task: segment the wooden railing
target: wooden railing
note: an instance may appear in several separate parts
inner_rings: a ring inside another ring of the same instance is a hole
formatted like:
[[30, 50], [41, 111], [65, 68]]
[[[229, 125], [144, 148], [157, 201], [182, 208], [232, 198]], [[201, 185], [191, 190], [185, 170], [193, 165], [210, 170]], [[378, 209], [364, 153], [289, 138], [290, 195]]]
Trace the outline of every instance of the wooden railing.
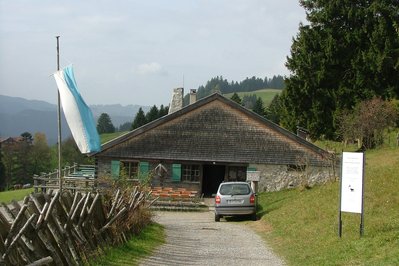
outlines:
[[[75, 191], [97, 191], [97, 181], [94, 176], [95, 170], [95, 165], [81, 165], [75, 164], [72, 166], [68, 166], [61, 170], [62, 181], [63, 189]], [[33, 177], [34, 181], [34, 188], [35, 192], [39, 192], [39, 189], [44, 192], [50, 189], [54, 190], [59, 188], [59, 184], [58, 169], [53, 172], [47, 173], [42, 173], [40, 176], [36, 175]]]
[[[75, 164], [72, 166], [68, 166], [61, 170], [62, 178], [62, 186], [63, 190], [70, 190], [73, 192], [77, 191], [86, 192], [93, 192], [108, 188], [112, 182], [108, 182], [103, 180], [102, 182], [95, 178], [95, 165], [81, 165]], [[33, 185], [35, 193], [40, 192], [48, 192], [48, 190], [57, 190], [59, 186], [58, 170], [57, 169], [53, 172], [47, 173], [42, 173], [40, 176], [36, 175], [33, 177], [34, 185]], [[132, 186], [140, 185], [140, 181], [137, 179], [122, 179], [126, 182]]]

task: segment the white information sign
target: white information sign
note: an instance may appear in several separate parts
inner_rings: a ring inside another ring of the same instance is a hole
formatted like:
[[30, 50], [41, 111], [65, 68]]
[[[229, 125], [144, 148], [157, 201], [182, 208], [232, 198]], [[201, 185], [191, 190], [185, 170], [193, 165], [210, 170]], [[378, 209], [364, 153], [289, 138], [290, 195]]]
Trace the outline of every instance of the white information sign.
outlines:
[[260, 171], [247, 171], [247, 181], [253, 181], [258, 182], [260, 179]]
[[364, 153], [348, 152], [343, 152], [342, 163], [341, 190], [341, 211], [344, 212], [358, 213], [362, 213], [363, 181], [363, 167]]

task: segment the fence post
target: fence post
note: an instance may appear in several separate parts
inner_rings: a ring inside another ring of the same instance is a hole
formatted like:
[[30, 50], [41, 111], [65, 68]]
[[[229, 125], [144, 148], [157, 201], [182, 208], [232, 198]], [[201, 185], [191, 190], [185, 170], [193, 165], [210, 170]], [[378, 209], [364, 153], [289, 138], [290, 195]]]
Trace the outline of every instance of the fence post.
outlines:
[[74, 170], [73, 168], [73, 172], [77, 172], [78, 165], [79, 164], [75, 163], [73, 165]]
[[[42, 180], [40, 181], [41, 185], [41, 192], [46, 193], [46, 180]], [[48, 174], [44, 173], [43, 177], [46, 178], [46, 177], [49, 178], [49, 172]]]
[[37, 193], [38, 193], [38, 192], [37, 184], [38, 186], [37, 182], [38, 183], [36, 178], [39, 176], [35, 175], [33, 176], [34, 184], [34, 192]]

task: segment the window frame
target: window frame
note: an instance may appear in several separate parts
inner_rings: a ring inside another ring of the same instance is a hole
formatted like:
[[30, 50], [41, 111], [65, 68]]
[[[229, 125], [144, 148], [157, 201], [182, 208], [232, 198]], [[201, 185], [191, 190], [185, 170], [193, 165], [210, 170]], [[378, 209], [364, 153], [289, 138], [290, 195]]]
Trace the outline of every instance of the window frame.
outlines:
[[[139, 161], [135, 160], [120, 160], [121, 165], [121, 169], [120, 172], [123, 172], [126, 168], [126, 164], [128, 164], [128, 168], [127, 166], [128, 172], [125, 174], [127, 175], [126, 177], [130, 179], [136, 179], [138, 178], [139, 170]], [[132, 173], [132, 168], [134, 169], [135, 168], [136, 169], [134, 173]], [[132, 165], [132, 164], [136, 164], [135, 165], [133, 168]]]
[[228, 166], [228, 174], [227, 172], [228, 177], [227, 179], [228, 181], [232, 181], [245, 182], [247, 178], [247, 173], [248, 169], [246, 166], [236, 165], [232, 165]]
[[198, 164], [182, 164], [181, 167], [181, 182], [198, 183], [200, 182], [201, 174], [201, 166]]

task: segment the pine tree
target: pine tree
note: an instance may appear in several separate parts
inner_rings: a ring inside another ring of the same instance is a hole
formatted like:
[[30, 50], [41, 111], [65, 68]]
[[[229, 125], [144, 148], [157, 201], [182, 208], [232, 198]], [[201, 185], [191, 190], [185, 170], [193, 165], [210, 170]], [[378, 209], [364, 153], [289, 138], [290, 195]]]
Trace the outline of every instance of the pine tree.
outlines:
[[266, 108], [265, 113], [266, 118], [277, 124], [281, 123], [280, 122], [282, 110], [281, 101], [279, 94], [276, 94], [272, 100], [269, 106]]
[[156, 105], [153, 105], [149, 111], [147, 112], [146, 117], [146, 122], [148, 123], [159, 118], [159, 111]]
[[238, 94], [236, 93], [234, 93], [231, 98], [231, 100], [232, 100], [237, 103], [240, 104], [242, 103], [242, 101]]
[[324, 136], [328, 138], [336, 138], [336, 116], [343, 109], [353, 109], [358, 102], [377, 96], [387, 99], [399, 96], [399, 34], [399, 6], [396, 0], [367, 1], [363, 0], [333, 0], [329, 1], [319, 0], [301, 0], [301, 4], [306, 10], [308, 23], [299, 25], [299, 32], [292, 42], [291, 53], [286, 64], [292, 75], [286, 79], [286, 89], [282, 95], [282, 103], [285, 109], [282, 119], [283, 126], [295, 132], [298, 125], [309, 129], [312, 136], [317, 137]]
[[107, 113], [102, 113], [99, 118], [98, 121], [97, 126], [97, 130], [99, 134], [107, 133], [111, 133], [115, 132], [115, 128], [113, 124], [112, 123], [111, 119]]
[[126, 122], [122, 124], [119, 126], [119, 127], [118, 131], [123, 132], [123, 131], [127, 131], [131, 130], [132, 123], [130, 122]]
[[168, 114], [168, 108], [169, 110], [168, 106], [161, 105], [159, 109], [159, 117], [162, 117]]
[[245, 94], [242, 99], [242, 105], [248, 109], [253, 109], [257, 100], [257, 98], [256, 94], [249, 94], [251, 95]]
[[136, 115], [132, 124], [132, 128], [131, 129], [133, 130], [142, 126], [146, 124], [147, 122], [144, 112], [141, 107], [140, 107]]
[[263, 102], [261, 98], [259, 97], [258, 97], [253, 108], [253, 111], [258, 114], [262, 116], [266, 115], [265, 114], [265, 110]]

